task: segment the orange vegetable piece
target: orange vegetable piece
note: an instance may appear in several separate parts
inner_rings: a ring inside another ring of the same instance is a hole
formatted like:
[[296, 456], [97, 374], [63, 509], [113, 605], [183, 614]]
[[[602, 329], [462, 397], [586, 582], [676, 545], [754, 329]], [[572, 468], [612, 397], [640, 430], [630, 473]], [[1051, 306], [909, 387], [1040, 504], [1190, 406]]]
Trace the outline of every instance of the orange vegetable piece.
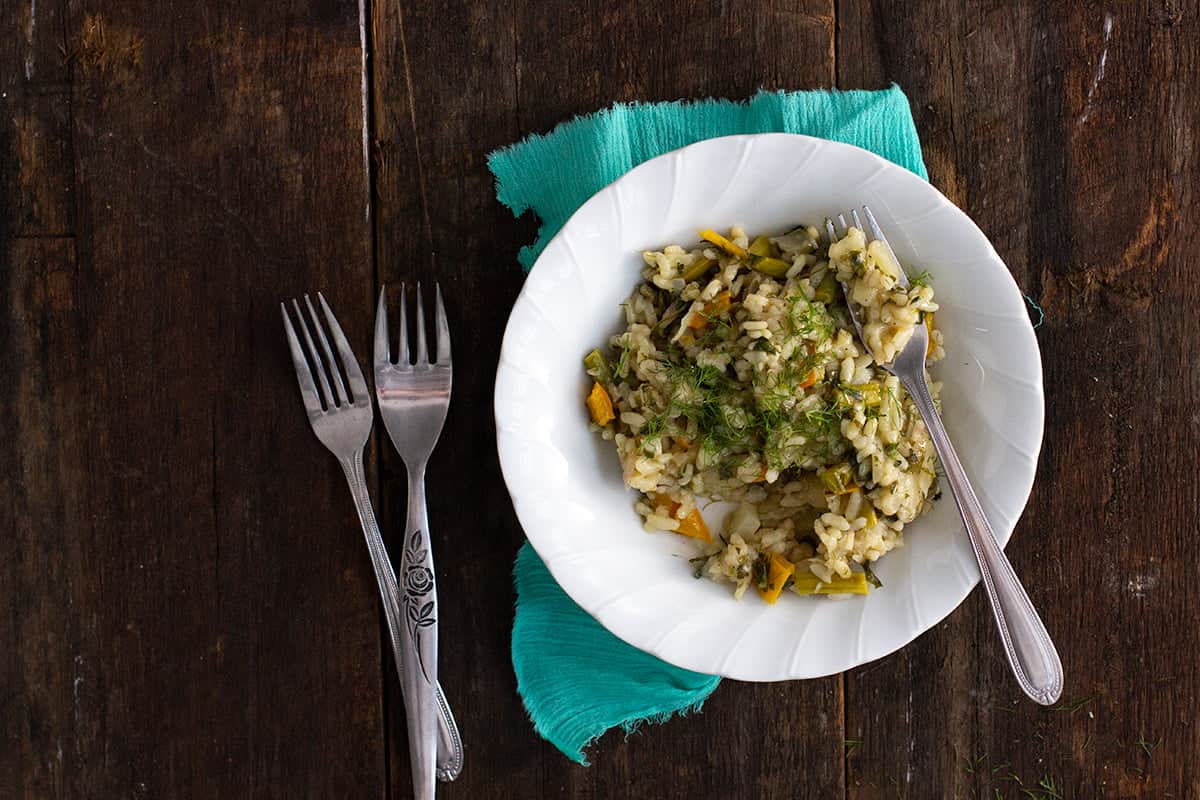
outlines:
[[776, 554], [770, 554], [768, 578], [766, 589], [756, 585], [757, 592], [769, 604], [774, 604], [779, 597], [787, 580], [795, 573], [796, 566], [782, 555]]
[[705, 240], [710, 242], [729, 254], [741, 259], [748, 259], [748, 253], [746, 250], [722, 235], [710, 229], [706, 229], [699, 232], [700, 237]]
[[716, 295], [713, 300], [705, 304], [700, 312], [692, 315], [688, 323], [689, 328], [702, 329], [706, 327], [711, 318], [718, 316], [729, 311], [732, 303], [730, 292], [726, 290]]
[[[699, 510], [694, 508], [691, 513], [679, 521], [679, 526], [676, 533], [707, 542], [712, 542], [711, 533]], [[655, 494], [650, 496], [651, 501], [656, 505], [667, 505], [668, 513], [673, 517], [679, 508], [680, 504], [671, 500], [664, 495]]]
[[711, 542], [712, 538], [711, 534], [703, 518], [698, 509], [695, 509], [683, 519], [679, 521], [679, 527], [676, 532], [686, 536], [706, 542]]
[[594, 382], [593, 387], [586, 400], [587, 407], [594, 422], [599, 425], [603, 426], [615, 419], [614, 409], [609, 394], [599, 382]]
[[820, 371], [816, 368], [814, 368], [809, 371], [804, 380], [799, 385], [800, 388], [808, 388], [816, 384], [820, 377]]

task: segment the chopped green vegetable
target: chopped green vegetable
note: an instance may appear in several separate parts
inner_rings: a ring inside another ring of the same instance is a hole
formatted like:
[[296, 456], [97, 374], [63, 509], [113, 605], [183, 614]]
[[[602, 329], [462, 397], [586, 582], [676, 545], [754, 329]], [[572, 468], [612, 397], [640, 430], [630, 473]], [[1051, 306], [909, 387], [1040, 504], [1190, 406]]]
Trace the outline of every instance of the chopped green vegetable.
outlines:
[[607, 360], [599, 349], [593, 349], [583, 360], [587, 372], [593, 377], [602, 382], [609, 382], [611, 378], [611, 371]]
[[[872, 527], [878, 524], [878, 516], [875, 508], [871, 501], [861, 489], [856, 489], [854, 493], [860, 496], [860, 501], [858, 517], [865, 520], [867, 527]], [[864, 480], [869, 476], [865, 475], [859, 478]]]
[[755, 350], [763, 352], [772, 353], [776, 352], [775, 348], [767, 338], [758, 338], [752, 346]]
[[771, 242], [768, 236], [758, 236], [750, 245], [747, 249], [747, 252], [753, 255], [763, 257], [770, 257], [778, 255], [778, 250]]
[[826, 490], [835, 495], [845, 494], [857, 488], [853, 482], [853, 470], [850, 464], [845, 462], [819, 471], [818, 475]]
[[873, 570], [869, 562], [863, 562], [863, 571], [866, 581], [876, 588], [881, 588], [883, 585], [881, 581]]
[[751, 263], [751, 268], [759, 272], [775, 278], [783, 277], [792, 266], [779, 258], [756, 256]]
[[795, 573], [793, 577], [792, 589], [799, 594], [805, 595], [818, 594], [867, 594], [869, 590], [864, 573], [854, 572], [847, 578], [835, 577], [828, 583], [823, 582], [809, 571]]
[[882, 384], [877, 383], [867, 383], [863, 384], [843, 384], [839, 390], [842, 395], [846, 405], [853, 405], [854, 401], [861, 400], [865, 406], [874, 407], [881, 405], [883, 392]]
[[832, 267], [823, 277], [814, 290], [814, 300], [826, 304], [832, 303], [837, 295], [838, 285]]
[[689, 282], [697, 280], [705, 275], [717, 262], [714, 260], [701, 255], [689, 266], [687, 266], [681, 276], [684, 280]]

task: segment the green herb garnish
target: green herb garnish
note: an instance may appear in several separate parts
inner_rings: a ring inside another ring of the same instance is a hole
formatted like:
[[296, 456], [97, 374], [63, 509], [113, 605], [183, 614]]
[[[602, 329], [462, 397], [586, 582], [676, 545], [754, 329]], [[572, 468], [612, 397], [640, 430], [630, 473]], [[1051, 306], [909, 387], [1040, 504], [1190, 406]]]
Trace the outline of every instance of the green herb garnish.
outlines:
[[629, 358], [631, 350], [628, 334], [622, 336], [621, 347], [621, 352], [613, 372], [616, 379], [622, 379], [627, 376], [629, 367]]
[[759, 589], [766, 590], [769, 585], [769, 557], [764, 552], [758, 556], [754, 563], [753, 574], [755, 583]]
[[828, 312], [824, 304], [810, 300], [801, 294], [788, 296], [789, 309], [784, 321], [785, 332], [791, 337], [801, 337], [822, 342], [831, 338], [836, 327], [833, 319]]
[[659, 414], [648, 419], [642, 430], [642, 434], [648, 441], [660, 438], [664, 430], [666, 423], [666, 414]]

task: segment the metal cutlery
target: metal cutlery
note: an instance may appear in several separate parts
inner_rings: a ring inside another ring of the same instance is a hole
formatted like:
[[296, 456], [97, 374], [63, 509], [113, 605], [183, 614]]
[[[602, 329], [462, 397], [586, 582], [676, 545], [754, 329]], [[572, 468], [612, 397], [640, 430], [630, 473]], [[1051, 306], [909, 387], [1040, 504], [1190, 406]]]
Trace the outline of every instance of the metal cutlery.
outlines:
[[[896, 376], [912, 398], [929, 432], [966, 528], [1009, 662], [1021, 688], [1031, 698], [1044, 706], [1058, 701], [1063, 685], [1063, 668], [1053, 642], [1010, 563], [998, 543], [937, 411], [928, 386], [925, 363], [929, 335], [925, 326], [918, 324], [907, 344], [884, 369]], [[853, 225], [881, 243], [887, 250], [896, 264], [900, 264], [869, 208], [864, 205], [862, 209], [870, 229], [864, 227], [856, 209], [850, 212]], [[848, 231], [845, 215], [838, 215], [836, 229], [832, 218], [825, 221], [831, 245]], [[866, 347], [858, 311], [850, 300], [849, 287], [842, 283], [851, 317], [860, 339]], [[906, 290], [910, 284], [901, 266], [898, 284]]]
[[438, 606], [425, 494], [425, 467], [441, 432], [449, 404], [452, 374], [449, 330], [439, 286], [436, 290], [434, 361], [430, 361], [426, 338], [423, 302], [419, 283], [416, 292], [416, 342], [411, 355], [409, 346], [406, 291], [402, 289], [397, 354], [393, 362], [389, 348], [386, 286], [380, 290], [375, 329], [374, 361], [376, 394], [381, 416], [393, 444], [406, 465], [409, 480], [408, 513], [401, 564], [402, 598], [405, 624], [402, 633], [406, 661], [402, 685], [408, 721], [408, 737], [415, 796], [421, 800], [433, 798], [432, 764], [436, 714], [434, 686], [436, 682], [438, 657]]
[[[367, 544], [385, 612], [394, 656], [402, 687], [412, 669], [410, 665], [411, 646], [405, 644], [406, 620], [395, 575], [374, 516], [363, 467], [363, 452], [372, 428], [373, 410], [365, 380], [347, 339], [325, 299], [317, 294], [325, 322], [323, 327], [308, 296], [304, 297], [305, 315], [298, 300], [292, 299], [291, 306], [302, 336], [298, 337], [286, 304], [281, 303], [283, 322], [307, 415], [316, 436], [339, 461], [347, 478]], [[463, 748], [455, 720], [440, 688], [435, 681], [433, 691], [436, 701], [437, 778], [446, 781], [455, 780], [462, 768]], [[326, 326], [337, 350], [336, 359], [325, 332]]]

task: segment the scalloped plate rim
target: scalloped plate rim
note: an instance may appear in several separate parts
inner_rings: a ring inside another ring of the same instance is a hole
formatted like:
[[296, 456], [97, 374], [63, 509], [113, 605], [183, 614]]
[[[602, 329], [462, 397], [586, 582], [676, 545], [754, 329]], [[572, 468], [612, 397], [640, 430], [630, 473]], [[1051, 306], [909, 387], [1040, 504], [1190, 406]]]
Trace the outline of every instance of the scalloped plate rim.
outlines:
[[[598, 191], [580, 205], [556, 234], [549, 240], [528, 274], [507, 320], [496, 374], [497, 378], [521, 359], [513, 357], [513, 321], [525, 302], [528, 286], [547, 252], [553, 252], [558, 240], [567, 238], [574, 222], [584, 217], [603, 196], [611, 195], [615, 208], [619, 203], [621, 185], [634, 183], [666, 159], [682, 159], [688, 152], [763, 139], [794, 140], [818, 149], [831, 148], [854, 152], [854, 157], [881, 165], [886, 168], [872, 176], [873, 181], [889, 174], [902, 181], [911, 181], [954, 215], [985, 248], [981, 255], [966, 263], [988, 262], [1020, 302], [1024, 324], [1017, 324], [1017, 330], [1032, 357], [1028, 367], [1032, 375], [1028, 389], [1036, 403], [1036, 418], [1032, 420], [1030, 456], [1031, 466], [1016, 492], [1020, 502], [1013, 501], [1014, 519], [1018, 520], [1028, 502], [1036, 476], [1036, 467], [1044, 441], [1045, 398], [1040, 347], [1023, 304], [1023, 294], [1008, 268], [978, 225], [934, 186], [908, 170], [872, 152], [848, 143], [800, 134], [782, 133], [740, 134], [704, 139], [662, 154], [637, 165]], [[922, 624], [917, 624], [901, 636], [905, 641], [865, 658], [860, 656], [841, 666], [810, 671], [783, 670], [790, 674], [775, 670], [769, 675], [732, 669], [713, 669], [711, 665], [729, 662], [729, 653], [719, 652], [701, 664], [662, 650], [659, 646], [673, 637], [659, 635], [653, 629], [641, 637], [610, 624], [614, 602], [592, 603], [589, 597], [574, 594], [555, 558], [543, 559], [544, 564], [569, 597], [610, 632], [632, 646], [682, 668], [750, 682], [770, 682], [811, 679], [837, 674], [894, 654], [943, 621], [958, 608], [980, 581], [977, 568], [964, 591], [957, 593], [947, 609], [934, 611]], [[497, 451], [507, 490], [515, 509], [534, 498], [517, 499], [524, 487], [514, 487], [503, 445], [504, 438], [515, 434], [501, 430], [499, 396], [493, 396], [497, 430]], [[538, 541], [542, 532], [531, 534], [526, 519], [517, 511], [517, 516], [530, 543], [541, 557]], [[997, 535], [1003, 548], [1011, 541], [1013, 530], [1005, 528]], [[933, 218], [939, 211], [935, 205], [923, 218]], [[1019, 452], [1026, 452], [1009, 444], [1009, 448]], [[815, 602], [831, 602], [822, 598]]]

